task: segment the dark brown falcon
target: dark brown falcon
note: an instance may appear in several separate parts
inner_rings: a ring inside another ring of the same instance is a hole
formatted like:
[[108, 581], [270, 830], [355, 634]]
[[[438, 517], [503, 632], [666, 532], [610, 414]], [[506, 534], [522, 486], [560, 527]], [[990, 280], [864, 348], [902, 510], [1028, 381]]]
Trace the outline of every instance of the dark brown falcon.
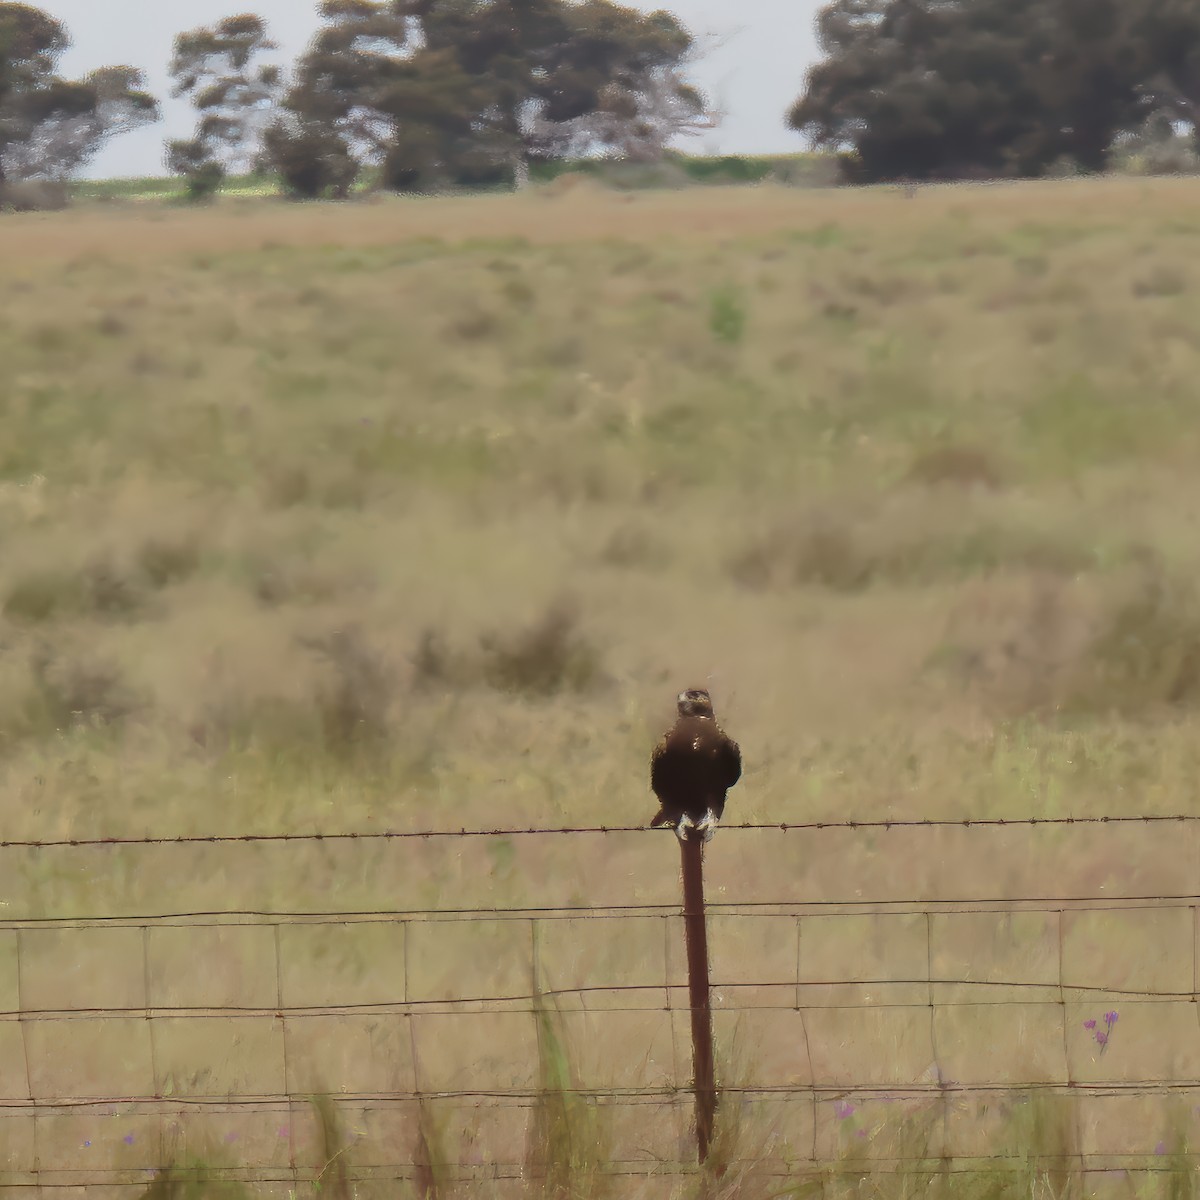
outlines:
[[672, 826], [681, 841], [687, 839], [690, 828], [698, 830], [706, 842], [710, 840], [723, 813], [728, 789], [738, 782], [741, 774], [741, 757], [738, 745], [723, 733], [716, 720], [710, 694], [704, 689], [690, 689], [678, 695], [678, 719], [654, 750], [651, 765], [651, 786], [662, 806], [651, 823], [651, 827]]

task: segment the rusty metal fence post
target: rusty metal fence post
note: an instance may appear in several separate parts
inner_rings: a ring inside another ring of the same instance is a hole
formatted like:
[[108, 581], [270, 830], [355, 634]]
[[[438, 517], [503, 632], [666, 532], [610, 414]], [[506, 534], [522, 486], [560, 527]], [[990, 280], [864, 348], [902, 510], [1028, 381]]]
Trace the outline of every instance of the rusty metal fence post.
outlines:
[[689, 982], [698, 1155], [701, 1165], [706, 1162], [713, 1137], [717, 1099], [714, 1069], [713, 1037], [703, 872], [703, 841], [697, 836], [680, 841], [682, 866], [685, 932]]

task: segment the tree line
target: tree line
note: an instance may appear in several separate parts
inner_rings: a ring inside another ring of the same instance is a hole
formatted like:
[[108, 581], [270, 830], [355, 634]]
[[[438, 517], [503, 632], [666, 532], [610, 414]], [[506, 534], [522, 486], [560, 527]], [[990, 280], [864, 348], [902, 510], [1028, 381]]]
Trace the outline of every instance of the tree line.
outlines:
[[[341, 197], [369, 170], [378, 185], [402, 191], [521, 182], [536, 161], [606, 153], [641, 161], [660, 159], [675, 136], [712, 127], [716, 119], [685, 73], [697, 49], [693, 35], [668, 11], [646, 13], [606, 0], [321, 0], [318, 31], [299, 60], [286, 69], [274, 59], [277, 47], [263, 18], [248, 12], [177, 35], [170, 69], [173, 97], [188, 97], [198, 113], [194, 136], [167, 143], [166, 163], [196, 197], [215, 190], [229, 171], [272, 171], [294, 195]], [[145, 91], [142, 73], [129, 67], [108, 68], [75, 82], [59, 77], [58, 62], [69, 41], [64, 25], [31, 5], [0, 1], [0, 180], [67, 177], [86, 163], [109, 137], [158, 118], [158, 104]]]
[[[229, 172], [270, 172], [299, 197], [344, 197], [366, 173], [379, 186], [401, 191], [520, 184], [537, 162], [605, 155], [641, 161], [661, 160], [677, 136], [715, 127], [717, 116], [686, 74], [698, 55], [695, 36], [669, 11], [645, 13], [609, 0], [321, 0], [318, 31], [296, 63], [282, 65], [265, 20], [250, 12], [178, 34], [170, 67], [173, 96], [188, 98], [198, 114], [194, 134], [166, 144], [166, 164], [197, 198], [215, 191]], [[817, 149], [837, 155], [846, 181], [1042, 175], [1065, 162], [1082, 171], [1103, 171], [1118, 148], [1137, 139], [1200, 151], [1200, 2], [1196, 0], [831, 0], [816, 17], [821, 56], [785, 119]], [[0, 182], [71, 177], [111, 138], [159, 117], [140, 70], [112, 65], [71, 81], [58, 72], [69, 38], [64, 24], [32, 5], [0, 0]]]

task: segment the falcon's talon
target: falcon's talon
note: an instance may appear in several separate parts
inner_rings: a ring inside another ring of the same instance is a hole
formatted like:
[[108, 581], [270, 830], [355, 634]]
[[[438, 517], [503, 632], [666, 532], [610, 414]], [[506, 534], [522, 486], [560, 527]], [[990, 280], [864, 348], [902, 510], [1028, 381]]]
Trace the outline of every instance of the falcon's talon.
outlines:
[[711, 841], [719, 824], [719, 818], [711, 807], [702, 819], [694, 827], [703, 834], [703, 839], [706, 843]]
[[681, 842], [687, 841], [689, 836], [688, 831], [697, 827], [688, 814], [683, 814], [675, 827], [676, 835]]

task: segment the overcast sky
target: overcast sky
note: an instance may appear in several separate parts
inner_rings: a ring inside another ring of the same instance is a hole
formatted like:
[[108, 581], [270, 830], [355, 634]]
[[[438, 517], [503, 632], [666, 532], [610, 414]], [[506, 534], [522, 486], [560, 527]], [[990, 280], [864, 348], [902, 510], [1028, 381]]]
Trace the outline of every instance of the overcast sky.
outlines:
[[[784, 126], [784, 114], [802, 87], [804, 72], [817, 55], [812, 22], [822, 0], [630, 0], [624, 1], [644, 10], [670, 8], [696, 35], [712, 34], [725, 42], [694, 70], [694, 79], [727, 115], [720, 130], [688, 143], [704, 153], [765, 153], [800, 150], [801, 140]], [[75, 43], [63, 62], [64, 73], [74, 76], [101, 65], [130, 64], [146, 70], [152, 91], [165, 102], [163, 123], [115, 140], [94, 162], [89, 174], [101, 177], [138, 176], [161, 173], [163, 139], [188, 134], [193, 122], [187, 106], [169, 100], [166, 70], [175, 33], [241, 11], [256, 11], [266, 18], [285, 58], [295, 58], [316, 28], [316, 0], [34, 0], [37, 6], [66, 22]]]

